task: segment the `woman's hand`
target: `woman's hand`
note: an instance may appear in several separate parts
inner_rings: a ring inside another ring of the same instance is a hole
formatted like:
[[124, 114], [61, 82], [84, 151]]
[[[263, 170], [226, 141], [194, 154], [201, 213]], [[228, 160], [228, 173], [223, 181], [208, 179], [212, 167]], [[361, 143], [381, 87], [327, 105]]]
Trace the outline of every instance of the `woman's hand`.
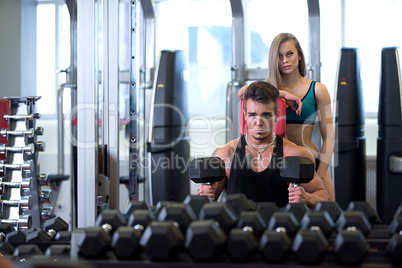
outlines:
[[300, 115], [302, 108], [302, 103], [300, 99], [296, 96], [284, 90], [279, 90], [280, 94], [280, 98], [281, 97], [285, 98], [287, 105], [298, 115]]

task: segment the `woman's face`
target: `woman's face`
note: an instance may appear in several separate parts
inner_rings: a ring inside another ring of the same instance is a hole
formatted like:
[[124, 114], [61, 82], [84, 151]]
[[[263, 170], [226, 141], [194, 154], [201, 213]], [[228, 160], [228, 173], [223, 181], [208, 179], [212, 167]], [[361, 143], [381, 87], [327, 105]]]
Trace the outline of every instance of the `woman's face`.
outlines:
[[294, 71], [298, 71], [298, 69], [300, 58], [297, 50], [293, 40], [288, 40], [284, 42], [279, 46], [279, 54], [278, 52], [279, 60], [278, 67], [281, 73], [284, 74], [289, 74], [293, 72]]

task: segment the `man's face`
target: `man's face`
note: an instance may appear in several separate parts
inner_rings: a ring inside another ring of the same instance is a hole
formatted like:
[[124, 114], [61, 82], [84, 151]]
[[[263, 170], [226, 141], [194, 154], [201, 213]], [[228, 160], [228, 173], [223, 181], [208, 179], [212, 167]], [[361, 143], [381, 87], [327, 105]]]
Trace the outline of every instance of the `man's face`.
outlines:
[[274, 109], [275, 105], [273, 101], [266, 104], [260, 103], [249, 99], [246, 103], [246, 107], [247, 113], [245, 110], [245, 117], [249, 132], [256, 140], [263, 140], [267, 138], [273, 131], [274, 125], [277, 118], [279, 112], [275, 113]]

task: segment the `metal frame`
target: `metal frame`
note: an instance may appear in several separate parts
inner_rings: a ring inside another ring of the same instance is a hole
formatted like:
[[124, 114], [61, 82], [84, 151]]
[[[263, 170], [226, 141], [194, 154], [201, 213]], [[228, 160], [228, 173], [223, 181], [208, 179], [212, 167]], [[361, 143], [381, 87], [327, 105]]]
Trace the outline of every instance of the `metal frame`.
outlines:
[[[97, 180], [98, 180], [98, 117], [97, 108], [97, 74], [95, 69], [96, 63], [96, 56], [94, 50], [96, 40], [95, 35], [96, 24], [95, 19], [95, 4], [93, 1], [81, 0], [77, 0], [77, 64], [78, 68], [77, 77], [77, 118], [81, 119], [77, 121], [77, 223], [78, 227], [84, 227], [93, 226], [96, 218], [96, 214], [98, 190]], [[83, 145], [89, 145], [88, 147]]]
[[321, 52], [320, 45], [320, 19], [319, 0], [307, 0], [309, 17], [309, 36], [308, 40], [309, 44], [308, 50], [309, 48], [308, 58], [309, 56], [308, 77], [313, 80], [320, 82], [321, 77], [320, 74], [321, 63], [320, 58], [320, 50]]

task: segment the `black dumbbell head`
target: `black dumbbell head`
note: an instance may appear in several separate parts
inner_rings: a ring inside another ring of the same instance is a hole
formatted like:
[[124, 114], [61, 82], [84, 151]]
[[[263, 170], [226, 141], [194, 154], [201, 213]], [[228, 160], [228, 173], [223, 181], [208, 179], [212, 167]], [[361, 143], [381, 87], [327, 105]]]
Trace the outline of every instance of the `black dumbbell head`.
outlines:
[[259, 238], [267, 227], [266, 223], [264, 221], [260, 215], [258, 211], [243, 211], [240, 215], [238, 222], [237, 227], [241, 229], [245, 228], [251, 228], [252, 230], [253, 235], [254, 235]]
[[189, 167], [189, 172], [190, 178], [193, 182], [198, 183], [212, 183], [217, 182], [223, 179], [226, 175], [225, 162], [218, 157], [206, 157], [194, 159], [190, 162]]
[[132, 259], [137, 258], [140, 251], [140, 247], [139, 242], [143, 230], [141, 226], [140, 228], [133, 227], [120, 226], [113, 235], [111, 245], [116, 256], [120, 259]]
[[268, 225], [270, 219], [274, 212], [276, 212], [280, 210], [276, 205], [274, 202], [258, 202], [256, 208], [256, 209], [260, 214], [266, 224]]
[[369, 203], [364, 201], [354, 201], [350, 202], [346, 210], [353, 211], [355, 210], [363, 212], [370, 223], [372, 225], [376, 224], [380, 224], [382, 222], [377, 213]]
[[13, 246], [7, 242], [3, 241], [4, 242], [0, 242], [0, 255], [4, 255], [5, 256], [9, 255], [13, 255], [14, 250], [15, 250]]
[[69, 259], [70, 257], [70, 245], [62, 244], [54, 244], [52, 245], [51, 245], [46, 249], [45, 254], [47, 256]]
[[239, 262], [244, 262], [249, 260], [252, 258], [253, 254], [257, 252], [259, 245], [259, 241], [250, 229], [250, 231], [246, 230], [251, 227], [246, 227], [244, 228], [233, 228], [230, 232], [227, 242], [227, 251], [229, 256], [232, 261]]
[[369, 245], [362, 232], [354, 227], [350, 227], [345, 230], [340, 231], [337, 235], [334, 242], [333, 249], [339, 261], [343, 265], [354, 265], [359, 266], [361, 263], [364, 257], [367, 253], [369, 249]]
[[43, 255], [43, 254], [38, 245], [34, 244], [23, 244], [18, 246], [17, 246], [14, 252], [14, 256], [21, 258], [29, 259], [33, 257], [34, 256], [39, 256]]
[[289, 183], [295, 183], [297, 184], [310, 182], [314, 177], [315, 167], [314, 169], [314, 164], [310, 159], [306, 157], [294, 156], [288, 156], [283, 159], [283, 167], [281, 167], [280, 172], [281, 175], [284, 180]]
[[275, 230], [278, 228], [284, 228], [290, 238], [293, 238], [296, 234], [300, 226], [298, 222], [293, 213], [280, 211], [279, 212], [275, 212], [272, 216], [268, 225], [268, 229], [271, 230]]
[[26, 234], [23, 232], [19, 230], [18, 230], [7, 233], [6, 236], [5, 241], [11, 244], [15, 243], [19, 243], [27, 241], [26, 240]]
[[393, 235], [388, 244], [386, 248], [386, 251], [392, 260], [393, 263], [397, 266], [402, 266], [402, 253], [401, 255], [402, 249], [402, 235], [401, 233], [397, 233]]
[[355, 227], [361, 231], [365, 236], [368, 234], [371, 229], [371, 225], [362, 211], [344, 211], [340, 216], [336, 224], [339, 232], [342, 230], [346, 229], [349, 227]]
[[151, 260], [168, 260], [174, 257], [178, 250], [184, 243], [184, 236], [179, 227], [178, 224], [172, 221], [160, 222], [154, 221], [146, 228], [139, 242], [142, 247], [144, 251]]
[[153, 212], [147, 209], [137, 209], [132, 212], [128, 219], [128, 223], [127, 226], [132, 226], [139, 225], [143, 226], [144, 230], [152, 221], [156, 220], [155, 216], [154, 216]]
[[111, 209], [113, 210], [105, 210], [100, 213], [97, 218], [95, 224], [97, 226], [101, 226], [104, 224], [109, 224], [111, 227], [110, 234], [114, 234], [113, 233], [118, 227], [122, 226], [126, 226], [127, 222], [125, 217], [120, 211], [116, 209]]
[[44, 229], [47, 231], [49, 231], [51, 229], [55, 231], [56, 232], [62, 231], [66, 231], [70, 228], [69, 227], [68, 223], [63, 220], [63, 219], [59, 217], [56, 217], [49, 220], [45, 221], [44, 225]]
[[260, 244], [259, 249], [264, 259], [268, 262], [283, 262], [290, 250], [292, 245], [292, 241], [286, 232], [283, 228], [278, 228], [274, 230], [265, 230], [260, 240]]
[[161, 208], [157, 218], [158, 221], [166, 221], [170, 220], [174, 221], [178, 223], [181, 231], [185, 233], [187, 228], [190, 224], [193, 221], [197, 219], [194, 212], [190, 206], [186, 204], [180, 203], [169, 203]]
[[104, 258], [106, 251], [110, 245], [111, 241], [110, 235], [101, 227], [90, 227], [84, 229], [77, 243], [80, 250], [83, 255], [89, 258]]
[[288, 203], [284, 209], [284, 211], [289, 212], [294, 214], [298, 222], [300, 223], [303, 217], [306, 213], [310, 211], [310, 210], [305, 203]]
[[252, 211], [256, 210], [256, 203], [255, 203], [247, 198], [245, 194], [241, 193], [237, 193], [239, 194], [230, 194], [226, 195], [222, 198], [222, 202], [226, 203], [229, 206], [236, 212], [238, 217], [240, 216], [241, 212], [246, 211]]
[[187, 195], [183, 202], [184, 204], [188, 204], [193, 210], [198, 220], [200, 210], [201, 210], [204, 205], [205, 204], [214, 202], [213, 201], [209, 196], [197, 195]]
[[127, 206], [124, 212], [124, 214], [127, 220], [128, 220], [133, 211], [140, 209], [143, 210], [150, 210], [150, 208], [147, 204], [146, 202], [140, 201], [131, 201]]
[[307, 213], [306, 213], [302, 219], [301, 222], [301, 229], [308, 229], [315, 226], [319, 227], [322, 232], [326, 237], [330, 237], [333, 232], [335, 229], [335, 223], [333, 222], [331, 217], [330, 217], [328, 212], [324, 211], [311, 211]]
[[340, 207], [338, 203], [334, 202], [327, 201], [325, 202], [320, 202], [315, 206], [314, 211], [327, 211], [332, 219], [335, 224], [342, 213], [342, 209]]
[[391, 236], [394, 234], [398, 233], [402, 231], [402, 215], [396, 215], [391, 222], [388, 228], [388, 231]]
[[185, 241], [185, 247], [190, 255], [194, 261], [208, 262], [212, 261], [217, 260], [223, 251], [223, 247], [227, 239], [227, 237], [224, 231], [220, 226], [218, 222], [214, 220], [203, 220], [201, 221], [193, 221], [189, 226], [186, 232]]
[[225, 203], [212, 203], [210, 204], [205, 204], [201, 210], [199, 215], [199, 219], [201, 220], [205, 220], [209, 219], [216, 220], [224, 231], [228, 234], [230, 231], [230, 229], [235, 227], [237, 223], [238, 219], [238, 218], [235, 212]]
[[324, 255], [327, 251], [329, 246], [329, 242], [328, 241], [319, 227], [315, 226], [308, 229], [299, 230], [293, 241], [292, 249], [295, 253], [298, 259], [301, 264], [318, 264], [321, 262]]
[[[14, 224], [9, 224], [1, 223], [0, 221], [0, 233], [3, 233], [4, 235], [4, 236], [8, 233], [15, 231], [15, 229], [13, 225]], [[1, 242], [1, 238], [0, 240]]]

